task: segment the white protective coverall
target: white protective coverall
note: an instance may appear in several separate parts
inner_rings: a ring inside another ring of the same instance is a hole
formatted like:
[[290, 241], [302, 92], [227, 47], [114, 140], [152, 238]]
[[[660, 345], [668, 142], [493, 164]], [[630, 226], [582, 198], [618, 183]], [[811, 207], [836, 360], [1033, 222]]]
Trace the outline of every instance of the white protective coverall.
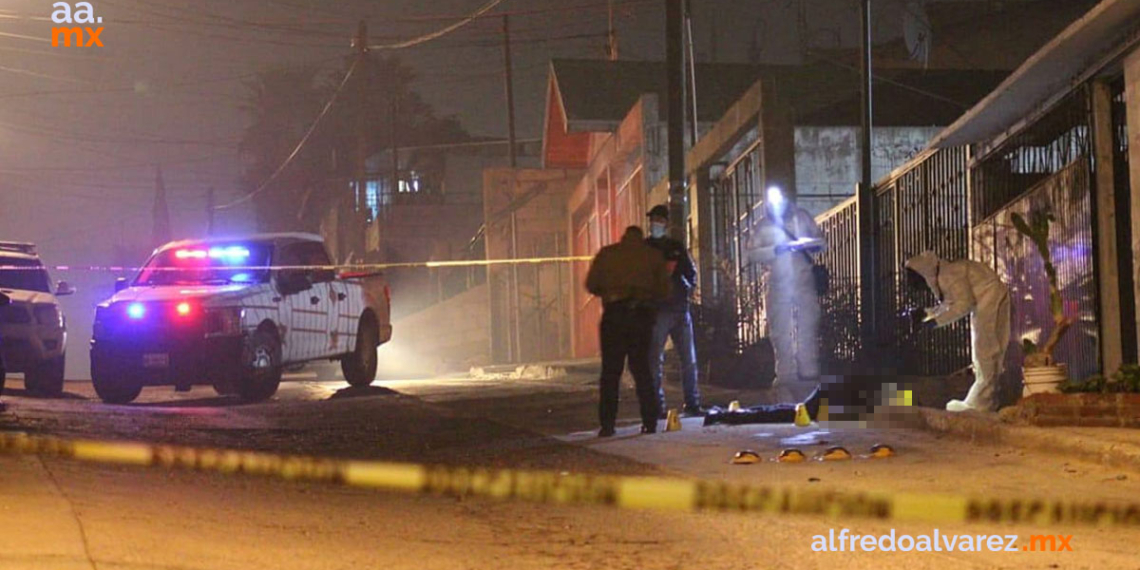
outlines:
[[803, 251], [788, 251], [777, 254], [777, 247], [799, 239], [821, 239], [819, 246], [809, 250], [814, 253], [826, 248], [819, 228], [809, 212], [788, 203], [786, 213], [781, 216], [769, 211], [757, 225], [747, 244], [749, 260], [769, 267], [768, 289], [765, 301], [766, 305], [770, 338], [775, 352], [777, 381], [783, 384], [801, 381], [814, 382], [820, 376], [818, 331], [821, 309], [812, 270], [812, 263]]
[[953, 400], [946, 405], [949, 411], [977, 410], [992, 411], [996, 408], [995, 391], [1004, 366], [1004, 360], [1011, 333], [1011, 324], [1009, 291], [996, 272], [986, 265], [972, 260], [947, 261], [939, 258], [934, 252], [926, 251], [908, 260], [904, 266], [922, 276], [940, 303], [937, 307], [926, 309], [928, 317], [932, 317], [938, 327], [946, 326], [970, 314], [971, 320], [973, 365], [975, 380], [964, 401]]

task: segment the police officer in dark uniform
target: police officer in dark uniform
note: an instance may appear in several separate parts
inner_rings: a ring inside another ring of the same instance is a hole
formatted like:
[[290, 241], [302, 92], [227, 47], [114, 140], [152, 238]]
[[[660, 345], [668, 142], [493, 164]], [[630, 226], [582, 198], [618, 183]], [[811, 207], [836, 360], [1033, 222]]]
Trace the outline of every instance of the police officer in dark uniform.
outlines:
[[669, 276], [665, 260], [660, 252], [646, 244], [642, 230], [632, 225], [626, 231], [619, 243], [603, 247], [595, 257], [589, 269], [586, 285], [588, 291], [603, 301], [603, 313], [600, 329], [602, 364], [599, 405], [600, 437], [614, 436], [619, 399], [620, 381], [628, 358], [628, 365], [635, 382], [642, 423], [641, 433], [656, 433], [659, 411], [650, 365], [649, 350], [658, 304], [669, 296]]
[[671, 338], [681, 364], [681, 376], [684, 398], [683, 414], [691, 416], [703, 415], [698, 379], [693, 327], [690, 309], [690, 296], [696, 284], [697, 272], [687, 249], [683, 243], [667, 235], [669, 224], [669, 208], [664, 205], [658, 205], [649, 210], [650, 235], [646, 242], [663, 253], [671, 274], [672, 293], [668, 299], [659, 305], [650, 351], [650, 362], [661, 412], [667, 410], [663, 382], [664, 350], [667, 339]]

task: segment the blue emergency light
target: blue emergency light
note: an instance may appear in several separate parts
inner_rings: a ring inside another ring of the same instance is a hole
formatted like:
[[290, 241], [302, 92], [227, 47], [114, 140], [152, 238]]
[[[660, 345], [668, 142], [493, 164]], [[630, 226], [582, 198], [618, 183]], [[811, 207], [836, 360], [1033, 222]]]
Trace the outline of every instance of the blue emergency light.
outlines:
[[130, 318], [135, 319], [142, 319], [145, 315], [146, 311], [145, 306], [141, 303], [131, 303], [127, 308], [127, 314]]
[[209, 257], [213, 259], [221, 259], [225, 261], [230, 261], [243, 260], [250, 257], [250, 252], [247, 248], [239, 246], [231, 246], [229, 247], [218, 247], [209, 249]]

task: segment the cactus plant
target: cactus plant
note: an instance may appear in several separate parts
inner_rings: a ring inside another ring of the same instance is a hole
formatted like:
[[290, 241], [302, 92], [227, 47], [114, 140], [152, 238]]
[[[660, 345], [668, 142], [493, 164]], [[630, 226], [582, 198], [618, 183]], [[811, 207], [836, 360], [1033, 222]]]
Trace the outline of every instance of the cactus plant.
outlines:
[[1049, 284], [1050, 306], [1053, 322], [1053, 326], [1044, 344], [1039, 346], [1029, 339], [1023, 339], [1023, 347], [1025, 351], [1024, 365], [1028, 367], [1051, 366], [1055, 364], [1053, 354], [1057, 345], [1073, 323], [1072, 318], [1066, 317], [1058, 283], [1057, 272], [1048, 245], [1051, 224], [1056, 220], [1050, 211], [1042, 209], [1031, 212], [1028, 222], [1020, 213], [1011, 214], [1011, 219], [1017, 231], [1033, 243], [1042, 259]]

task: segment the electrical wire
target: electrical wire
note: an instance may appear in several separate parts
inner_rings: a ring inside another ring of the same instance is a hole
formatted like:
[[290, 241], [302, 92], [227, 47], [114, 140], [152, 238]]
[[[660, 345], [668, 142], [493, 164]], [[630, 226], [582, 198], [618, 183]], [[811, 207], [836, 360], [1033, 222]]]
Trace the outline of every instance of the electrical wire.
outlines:
[[412, 47], [435, 40], [463, 27], [469, 24], [493, 8], [502, 3], [503, 0], [491, 0], [480, 8], [465, 18], [441, 29], [421, 36], [400, 42], [385, 44], [372, 45], [368, 46], [368, 50], [397, 50]]
[[37, 41], [47, 43], [51, 41], [46, 38], [12, 33], [0, 32], [0, 37], [5, 37], [17, 39], [21, 39], [33, 41]]
[[323, 119], [328, 113], [359, 65], [361, 58], [356, 58], [346, 73], [344, 77], [321, 111], [293, 150], [277, 169], [252, 192], [238, 199], [223, 205], [215, 206], [214, 210], [227, 210], [248, 202], [265, 190], [292, 162], [300, 152]]
[[[266, 74], [267, 70], [261, 70], [241, 74], [216, 77], [191, 79], [162, 84], [150, 88], [161, 91], [200, 86], [205, 84], [222, 83], [253, 78]], [[0, 99], [24, 97], [35, 97], [55, 95], [62, 95], [69, 96], [74, 95], [137, 92], [138, 88], [132, 86], [128, 87], [116, 87], [98, 88], [83, 90], [45, 90], [4, 94], [0, 94]], [[328, 57], [310, 62], [277, 67], [276, 69], [299, 67], [319, 67], [331, 62], [342, 60], [343, 56], [338, 55], [334, 57]]]

